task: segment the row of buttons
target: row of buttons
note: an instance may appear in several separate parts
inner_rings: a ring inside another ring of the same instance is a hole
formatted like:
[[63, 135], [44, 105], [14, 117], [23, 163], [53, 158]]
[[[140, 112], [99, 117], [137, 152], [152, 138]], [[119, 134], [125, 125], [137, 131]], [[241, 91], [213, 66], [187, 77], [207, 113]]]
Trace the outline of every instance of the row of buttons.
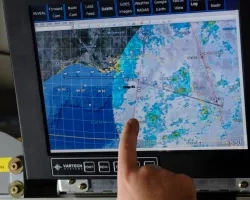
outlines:
[[[110, 166], [110, 162], [108, 161], [100, 161], [99, 163], [98, 161], [98, 166], [99, 172], [103, 173], [107, 173], [110, 172], [111, 168]], [[88, 161], [83, 163], [84, 165], [84, 172], [89, 173], [94, 173], [95, 171], [95, 163], [92, 161]], [[113, 163], [113, 168], [114, 172], [117, 172], [118, 168], [118, 163], [119, 162], [115, 161]], [[155, 161], [144, 161], [143, 165], [152, 165], [156, 164]], [[140, 166], [140, 162], [138, 161], [137, 160], [138, 166]]]
[[[117, 176], [118, 166], [118, 158], [116, 157], [84, 157], [76, 158], [78, 157], [70, 158], [65, 158], [59, 157], [61, 158], [51, 158], [52, 174], [54, 176], [62, 176], [60, 177], [68, 176], [66, 177], [73, 176], [71, 177], [78, 176], [76, 177], [83, 176], [96, 176], [94, 177], [103, 176], [108, 176], [113, 177]], [[148, 156], [150, 157], [137, 157], [138, 165], [138, 166], [149, 165], [158, 165], [158, 158], [156, 157], [152, 157]]]
[[[145, 14], [152, 14], [151, 10], [153, 7], [153, 13], [157, 14], [164, 13], [169, 13], [170, 9], [174, 13], [188, 12], [188, 10], [193, 11], [202, 11], [209, 10], [221, 10], [225, 9], [225, 4], [224, 0], [185, 0], [170, 0], [172, 1], [164, 0], [153, 0], [155, 1], [147, 0], [117, 0], [117, 2], [113, 0], [98, 1], [96, 0], [86, 0], [81, 4], [55, 5], [54, 4], [46, 6], [38, 6], [32, 7], [32, 16], [35, 21], [47, 21], [47, 19], [52, 20], [62, 20], [66, 19], [70, 20], [73, 19], [92, 18], [103, 17], [126, 16], [136, 14], [136, 15]], [[168, 5], [171, 1], [171, 7]]]

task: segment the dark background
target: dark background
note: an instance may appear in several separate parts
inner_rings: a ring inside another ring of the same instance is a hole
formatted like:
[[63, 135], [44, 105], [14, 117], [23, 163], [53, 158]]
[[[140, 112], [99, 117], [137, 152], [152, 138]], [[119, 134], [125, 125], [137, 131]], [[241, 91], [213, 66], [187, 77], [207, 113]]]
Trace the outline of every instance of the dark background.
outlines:
[[13, 136], [14, 137], [20, 137], [20, 131], [18, 121], [18, 117], [17, 110], [15, 93], [14, 88], [14, 83], [11, 68], [10, 56], [7, 39], [7, 35], [4, 21], [5, 21], [4, 15], [3, 12], [3, 7], [2, 0], [0, 0], [0, 131], [5, 132]]

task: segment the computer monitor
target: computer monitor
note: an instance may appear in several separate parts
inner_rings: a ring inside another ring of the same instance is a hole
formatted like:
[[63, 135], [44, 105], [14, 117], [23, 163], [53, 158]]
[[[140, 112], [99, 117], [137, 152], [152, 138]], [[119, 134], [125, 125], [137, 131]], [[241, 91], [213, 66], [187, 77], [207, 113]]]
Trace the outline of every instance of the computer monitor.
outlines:
[[[25, 153], [28, 178], [49, 178], [74, 177], [116, 177], [117, 169], [117, 150], [124, 125], [131, 118], [138, 118], [140, 125], [137, 148], [139, 165], [154, 164], [196, 177], [231, 176], [239, 170], [249, 166], [238, 167], [233, 170], [227, 165], [241, 160], [249, 155], [247, 134], [246, 95], [244, 77], [247, 58], [242, 56], [246, 50], [242, 39], [246, 33], [244, 28], [244, 3], [234, 0], [104, 0], [69, 1], [21, 0], [20, 13], [10, 14], [12, 1], [7, 0], [6, 5], [7, 25], [9, 30], [11, 51], [16, 53], [12, 54], [14, 74]], [[246, 170], [241, 171], [238, 176], [245, 176]], [[21, 41], [11, 40], [18, 37]], [[30, 166], [36, 164], [36, 169]], [[17, 27], [13, 26], [14, 21]]]

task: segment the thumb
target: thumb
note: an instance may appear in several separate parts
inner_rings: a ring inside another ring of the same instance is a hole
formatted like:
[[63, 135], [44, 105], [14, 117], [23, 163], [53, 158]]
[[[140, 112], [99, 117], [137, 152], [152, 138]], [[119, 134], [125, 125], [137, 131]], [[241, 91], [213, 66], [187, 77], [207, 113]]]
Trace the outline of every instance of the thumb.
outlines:
[[128, 175], [129, 172], [137, 168], [137, 154], [136, 152], [137, 138], [139, 131], [139, 124], [138, 120], [134, 119], [130, 119], [125, 126], [122, 134], [119, 146], [118, 159], [118, 171], [119, 175], [121, 173], [126, 175], [124, 176]]

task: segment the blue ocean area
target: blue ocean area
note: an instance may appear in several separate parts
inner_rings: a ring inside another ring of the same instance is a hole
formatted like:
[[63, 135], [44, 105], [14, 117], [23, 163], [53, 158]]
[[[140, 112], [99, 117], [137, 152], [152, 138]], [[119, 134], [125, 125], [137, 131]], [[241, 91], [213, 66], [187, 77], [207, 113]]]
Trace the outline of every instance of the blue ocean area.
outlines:
[[89, 149], [106, 148], [112, 141], [114, 139], [118, 137], [114, 120], [112, 100], [112, 87], [114, 80], [114, 73], [101, 73], [96, 68], [85, 66], [78, 64], [73, 64], [65, 68], [60, 72], [44, 82], [44, 98], [48, 127], [48, 131], [50, 135], [50, 141], [51, 149]]
[[[118, 62], [119, 68], [111, 73], [102, 73], [94, 67], [83, 66], [79, 64], [74, 64], [66, 67], [60, 72], [44, 82], [43, 87], [47, 89], [44, 90], [44, 97], [46, 108], [46, 112], [51, 149], [93, 149], [118, 148], [118, 133], [122, 128], [122, 124], [115, 124], [113, 109], [120, 109], [124, 101], [124, 95], [127, 91], [122, 86], [128, 86], [128, 83], [124, 77], [128, 79], [136, 79], [138, 75], [135, 73], [138, 58], [143, 52], [143, 42], [136, 33], [131, 39], [125, 48]], [[142, 31], [149, 31], [147, 27]], [[129, 102], [132, 105], [136, 102]], [[128, 55], [132, 58], [127, 59]]]

